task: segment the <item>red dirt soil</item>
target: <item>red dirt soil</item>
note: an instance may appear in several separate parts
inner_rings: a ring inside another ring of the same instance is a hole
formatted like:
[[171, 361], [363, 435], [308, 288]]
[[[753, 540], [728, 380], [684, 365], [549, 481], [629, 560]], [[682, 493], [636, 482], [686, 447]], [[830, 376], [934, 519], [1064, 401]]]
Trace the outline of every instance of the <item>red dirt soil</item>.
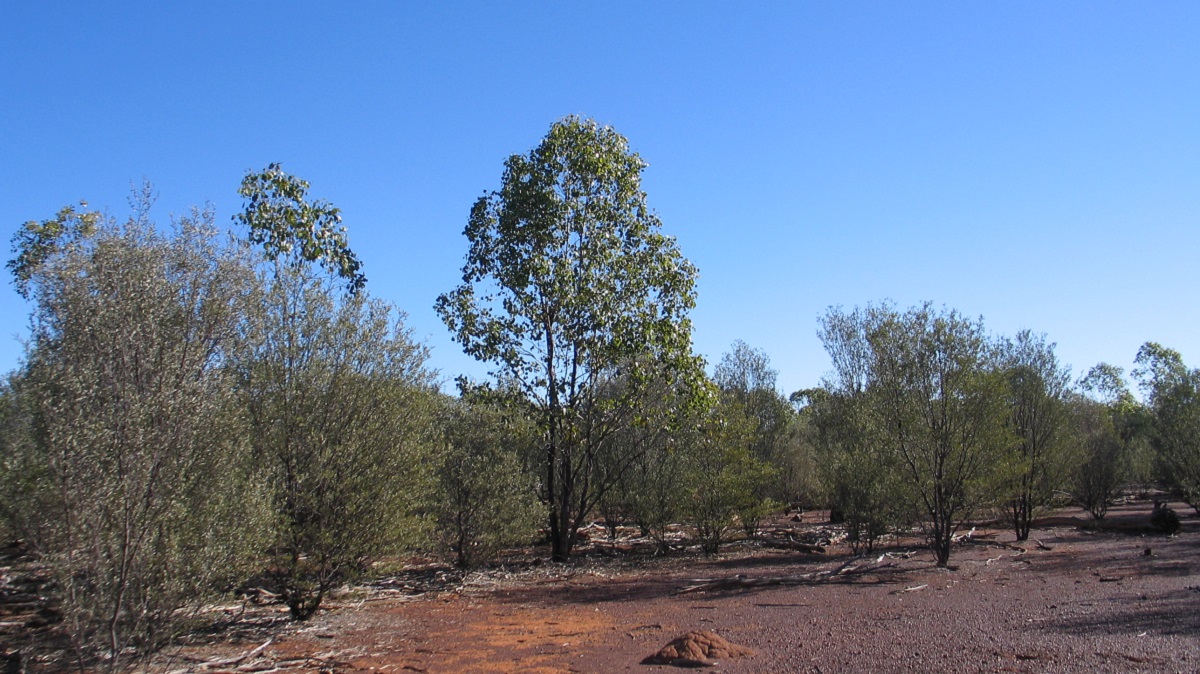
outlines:
[[[488, 672], [575, 672], [674, 671], [666, 666], [639, 664], [677, 634], [703, 629], [754, 651], [750, 657], [717, 659], [718, 672], [1200, 672], [1200, 521], [1180, 504], [1173, 504], [1184, 520], [1181, 533], [1173, 538], [1141, 531], [1151, 505], [1139, 502], [1109, 515], [1118, 532], [1079, 527], [1089, 521], [1078, 512], [1043, 521], [1026, 543], [1015, 544], [1012, 532], [980, 527], [972, 539], [954, 547], [950, 568], [936, 568], [929, 550], [886, 546], [858, 562], [865, 572], [796, 581], [803, 574], [839, 568], [851, 559], [849, 551], [835, 542], [824, 555], [735, 546], [712, 559], [686, 555], [634, 564], [623, 558], [585, 558], [566, 566], [542, 565], [513, 577], [479, 576], [452, 592], [341, 598], [306, 624], [288, 624], [277, 606], [258, 609], [274, 617], [209, 637], [151, 664], [155, 672], [267, 671]], [[739, 574], [750, 580], [778, 580], [781, 584], [676, 594], [701, 579], [731, 578]], [[222, 667], [203, 667], [206, 661], [234, 658], [269, 640], [271, 644], [247, 659]]]

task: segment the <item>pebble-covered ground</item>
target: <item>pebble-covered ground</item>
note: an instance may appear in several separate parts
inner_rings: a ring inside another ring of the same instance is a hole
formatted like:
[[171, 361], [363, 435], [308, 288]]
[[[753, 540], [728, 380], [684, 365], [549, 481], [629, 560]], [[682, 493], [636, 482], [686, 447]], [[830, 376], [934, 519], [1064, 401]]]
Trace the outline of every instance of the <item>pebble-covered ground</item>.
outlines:
[[[983, 527], [954, 549], [950, 569], [936, 568], [931, 553], [903, 540], [857, 558], [835, 541], [824, 555], [738, 545], [714, 559], [687, 554], [634, 565], [627, 557], [594, 554], [566, 567], [544, 564], [515, 573], [476, 574], [454, 582], [433, 578], [386, 581], [335, 600], [329, 609], [305, 625], [288, 623], [278, 607], [268, 604], [248, 610], [236, 625], [153, 662], [156, 672], [218, 672], [222, 671], [553, 672], [672, 671], [668, 666], [639, 664], [673, 638], [692, 630], [707, 630], [754, 651], [751, 656], [716, 662], [716, 672], [1200, 672], [1200, 522], [1184, 505], [1174, 504], [1185, 524], [1180, 534], [1170, 537], [1139, 531], [1151, 505], [1136, 502], [1109, 515], [1122, 532], [1080, 528], [1086, 517], [1074, 512], [1043, 521], [1027, 542], [1017, 544], [1012, 533]], [[817, 530], [819, 515], [790, 526]]]

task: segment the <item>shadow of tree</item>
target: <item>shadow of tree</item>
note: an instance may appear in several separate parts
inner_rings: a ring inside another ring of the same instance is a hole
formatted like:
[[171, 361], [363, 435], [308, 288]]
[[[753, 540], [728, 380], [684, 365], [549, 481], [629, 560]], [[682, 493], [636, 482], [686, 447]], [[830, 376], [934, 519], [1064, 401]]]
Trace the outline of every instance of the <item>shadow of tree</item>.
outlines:
[[1045, 627], [1069, 634], [1087, 636], [1099, 634], [1116, 635], [1139, 635], [1143, 634], [1193, 636], [1200, 632], [1200, 592], [1192, 589], [1169, 595], [1151, 596], [1132, 605], [1128, 600], [1117, 600], [1105, 603], [1096, 613], [1084, 616], [1075, 616], [1046, 621]]

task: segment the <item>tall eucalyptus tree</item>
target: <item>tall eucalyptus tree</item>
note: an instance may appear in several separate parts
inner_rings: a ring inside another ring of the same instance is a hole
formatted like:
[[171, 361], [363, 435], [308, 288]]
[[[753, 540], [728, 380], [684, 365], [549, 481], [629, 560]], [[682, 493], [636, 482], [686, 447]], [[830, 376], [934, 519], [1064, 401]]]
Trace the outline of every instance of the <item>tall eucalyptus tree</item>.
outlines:
[[[703, 371], [691, 351], [689, 311], [694, 307], [696, 269], [681, 254], [673, 238], [662, 233], [660, 219], [648, 208], [640, 177], [646, 165], [617, 131], [587, 119], [568, 117], [554, 123], [541, 143], [526, 155], [512, 154], [506, 161], [500, 189], [483, 195], [473, 206], [465, 233], [470, 244], [460, 286], [436, 299], [436, 309], [467, 353], [496, 367], [492, 374], [516, 383], [528, 399], [543, 436], [542, 496], [547, 504], [554, 560], [567, 559], [577, 538], [578, 528], [621, 470], [608, 470], [600, 480], [596, 468], [601, 448], [617, 429], [634, 420], [646, 360], [683, 375], [682, 381], [699, 389]], [[607, 381], [627, 380], [619, 396], [605, 395]]]

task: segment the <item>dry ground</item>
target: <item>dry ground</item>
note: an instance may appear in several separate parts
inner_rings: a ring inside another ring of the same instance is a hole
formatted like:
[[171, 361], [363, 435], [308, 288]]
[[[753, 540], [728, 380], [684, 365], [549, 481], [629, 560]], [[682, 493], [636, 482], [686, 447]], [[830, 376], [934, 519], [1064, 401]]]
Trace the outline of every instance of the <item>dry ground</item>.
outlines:
[[[755, 651], [750, 657], [718, 662], [718, 672], [1200, 672], [1200, 521], [1182, 504], [1173, 504], [1185, 523], [1181, 534], [1171, 537], [1142, 532], [1151, 505], [1137, 502], [1109, 515], [1115, 531], [1081, 527], [1088, 519], [1075, 511], [1044, 520], [1021, 551], [1010, 532], [980, 527], [972, 540], [955, 547], [949, 570], [936, 568], [931, 553], [902, 541], [856, 560], [837, 541], [822, 555], [744, 545], [708, 559], [687, 552], [668, 558], [634, 560], [600, 542], [572, 565], [534, 565], [461, 577], [430, 569], [405, 572], [346, 594], [307, 624], [291, 624], [276, 605], [223, 607], [230, 623], [216, 633], [193, 635], [191, 643], [152, 664], [158, 672], [309, 671], [457, 672], [584, 672], [667, 671], [671, 668], [639, 664], [669, 640], [689, 630], [708, 630]], [[826, 536], [816, 515], [791, 525], [799, 535]], [[35, 630], [0, 636], [9, 646], [27, 645]], [[710, 579], [725, 579], [726, 588], [680, 592]], [[43, 661], [30, 663], [30, 671], [55, 669], [48, 653]], [[243, 660], [236, 659], [270, 640], [270, 644]], [[820, 574], [841, 567], [841, 575]]]

